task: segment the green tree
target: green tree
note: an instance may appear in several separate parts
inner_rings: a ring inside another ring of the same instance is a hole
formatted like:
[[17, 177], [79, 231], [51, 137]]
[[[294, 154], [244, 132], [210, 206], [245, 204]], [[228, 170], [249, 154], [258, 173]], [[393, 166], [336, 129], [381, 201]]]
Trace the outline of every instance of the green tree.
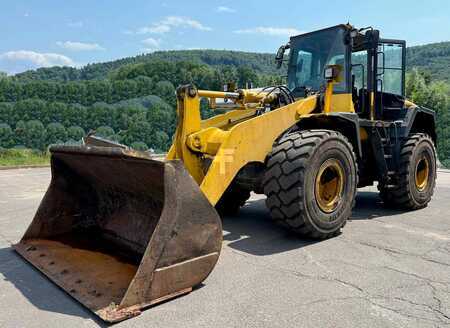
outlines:
[[114, 135], [115, 133], [113, 129], [111, 127], [107, 126], [101, 126], [96, 129], [96, 135], [100, 137], [107, 138]]
[[82, 127], [87, 130], [91, 128], [90, 122], [88, 118], [88, 114], [89, 108], [79, 104], [68, 104], [65, 113], [63, 116], [61, 123], [65, 126], [78, 126]]
[[68, 140], [67, 139], [67, 132], [64, 126], [60, 123], [52, 123], [48, 124], [46, 129], [47, 133], [47, 137], [46, 144], [49, 145], [54, 144], [63, 143]]
[[175, 95], [175, 88], [173, 84], [171, 82], [167, 81], [159, 81], [161, 82], [157, 82], [154, 88], [153, 93], [172, 104], [174, 103]]
[[85, 132], [82, 127], [78, 126], [70, 126], [67, 130], [67, 138], [70, 140], [76, 141], [80, 141], [85, 135]]
[[167, 151], [170, 145], [169, 144], [170, 137], [163, 131], [156, 131], [152, 139], [152, 141], [151, 146], [158, 152], [162, 152]]
[[176, 118], [176, 114], [175, 110], [171, 107], [165, 104], [161, 103], [156, 103], [149, 108], [146, 112], [146, 119], [152, 126], [155, 130], [162, 131], [168, 134], [172, 134], [175, 130]]
[[6, 123], [10, 125], [14, 125], [15, 123], [13, 117], [14, 106], [10, 103], [0, 103], [0, 123]]
[[13, 132], [11, 128], [8, 124], [4, 123], [0, 123], [0, 147], [7, 148], [13, 147], [14, 145], [14, 136]]
[[154, 87], [154, 83], [152, 78], [151, 77], [143, 76], [137, 76], [139, 77], [135, 78], [136, 83], [137, 93], [139, 96], [143, 96], [152, 94], [152, 91]]
[[134, 142], [140, 141], [149, 144], [151, 143], [153, 134], [153, 130], [151, 124], [150, 124], [144, 120], [138, 119], [133, 119], [128, 129], [126, 130], [122, 140], [125, 144], [130, 145]]
[[108, 139], [115, 142], [121, 143], [122, 138], [120, 134], [112, 134], [114, 135], [110, 135], [109, 134]]
[[22, 120], [21, 120], [16, 123], [14, 131], [14, 144], [16, 145], [20, 145], [24, 146], [26, 142], [27, 138], [26, 133], [26, 123]]
[[111, 125], [115, 131], [126, 130], [131, 123], [133, 117], [137, 116], [141, 119], [145, 119], [146, 110], [143, 106], [135, 105], [124, 104], [115, 108], [113, 112], [114, 117], [113, 118], [113, 124]]
[[25, 146], [29, 148], [35, 149], [44, 150], [46, 145], [46, 130], [43, 124], [38, 120], [31, 120], [25, 123]]
[[447, 166], [450, 164], [450, 103], [448, 97], [448, 86], [442, 82], [433, 82], [423, 74], [417, 70], [413, 70], [410, 74], [407, 75], [406, 90], [407, 97], [415, 103], [419, 105], [432, 109], [436, 111], [436, 129], [438, 142], [437, 145], [438, 156], [442, 163]]
[[107, 80], [101, 81], [89, 81], [85, 82], [86, 88], [86, 95], [83, 101], [83, 105], [88, 105], [93, 104], [97, 102], [102, 102], [109, 103], [112, 98], [112, 87], [111, 82]]
[[140, 141], [136, 141], [131, 144], [130, 147], [136, 150], [143, 151], [145, 151], [149, 149], [146, 143]]
[[47, 116], [47, 103], [40, 99], [27, 99], [16, 102], [14, 106], [13, 117], [14, 122], [21, 120], [27, 121], [32, 120], [38, 120], [42, 118]]
[[43, 115], [39, 117], [43, 124], [48, 124], [54, 122], [58, 122], [62, 123], [66, 120], [68, 112], [68, 108], [67, 104], [60, 102], [47, 102], [45, 106], [45, 109]]
[[138, 85], [136, 81], [132, 80], [121, 80], [113, 82], [113, 86], [112, 97], [112, 101], [115, 102], [125, 99], [133, 98], [137, 96], [138, 94]]
[[245, 88], [248, 84], [252, 84], [253, 86], [257, 86], [259, 82], [259, 79], [257, 73], [251, 68], [247, 66], [242, 66], [237, 68], [237, 75], [238, 83], [239, 87]]

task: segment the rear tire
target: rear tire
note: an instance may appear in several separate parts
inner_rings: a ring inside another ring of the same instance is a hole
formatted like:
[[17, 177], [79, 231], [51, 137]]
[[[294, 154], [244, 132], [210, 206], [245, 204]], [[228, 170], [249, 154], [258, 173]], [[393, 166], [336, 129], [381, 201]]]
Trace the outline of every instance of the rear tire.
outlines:
[[263, 184], [265, 193], [267, 197], [266, 204], [270, 211], [273, 220], [288, 228], [296, 233], [318, 239], [324, 239], [338, 234], [351, 214], [354, 205], [358, 179], [356, 159], [352, 146], [344, 136], [334, 131], [326, 130], [308, 130], [294, 132], [282, 137], [273, 148], [267, 162], [267, 168]]
[[240, 207], [244, 206], [246, 202], [250, 197], [250, 191], [240, 188], [236, 186], [232, 185], [227, 190], [222, 196], [218, 203], [216, 205], [216, 209], [221, 216], [226, 215], [236, 215], [239, 211]]
[[436, 152], [433, 141], [427, 134], [421, 133], [417, 133], [409, 136], [404, 143], [400, 151], [399, 162], [400, 168], [397, 175], [396, 187], [392, 189], [388, 189], [379, 184], [380, 197], [387, 206], [399, 209], [405, 209], [410, 210], [419, 209], [427, 206], [434, 192], [436, 175]]

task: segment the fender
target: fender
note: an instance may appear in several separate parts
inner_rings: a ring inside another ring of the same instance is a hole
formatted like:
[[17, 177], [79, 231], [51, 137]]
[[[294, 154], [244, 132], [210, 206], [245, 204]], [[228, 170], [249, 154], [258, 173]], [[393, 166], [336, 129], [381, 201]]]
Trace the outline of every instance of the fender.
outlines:
[[419, 132], [427, 133], [432, 139], [435, 144], [437, 143], [437, 137], [435, 128], [436, 126], [436, 115], [435, 111], [425, 107], [418, 106], [414, 106], [409, 108], [406, 115], [405, 114], [404, 122], [402, 125], [402, 137], [405, 138], [412, 133]]
[[297, 125], [301, 130], [310, 129], [327, 129], [339, 132], [345, 136], [351, 143], [359, 159], [362, 158], [362, 152], [360, 130], [359, 118], [357, 113], [332, 112], [327, 114], [322, 113], [307, 115], [301, 118]]

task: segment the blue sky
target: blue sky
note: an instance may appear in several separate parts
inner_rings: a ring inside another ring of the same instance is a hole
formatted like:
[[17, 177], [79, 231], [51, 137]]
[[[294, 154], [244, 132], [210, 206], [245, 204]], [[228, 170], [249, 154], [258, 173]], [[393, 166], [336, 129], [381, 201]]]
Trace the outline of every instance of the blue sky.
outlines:
[[273, 52], [293, 34], [348, 22], [358, 27], [371, 26], [381, 29], [383, 37], [405, 39], [409, 45], [413, 45], [450, 40], [450, 1], [410, 1], [380, 0], [367, 2], [361, 1], [327, 1], [323, 0], [307, 1], [298, 0], [270, 1], [233, 1], [221, 0], [197, 1], [93, 0], [0, 0], [0, 70], [11, 74], [32, 68], [56, 65], [70, 65], [77, 66], [160, 50], [175, 49], [226, 49], [261, 52]]

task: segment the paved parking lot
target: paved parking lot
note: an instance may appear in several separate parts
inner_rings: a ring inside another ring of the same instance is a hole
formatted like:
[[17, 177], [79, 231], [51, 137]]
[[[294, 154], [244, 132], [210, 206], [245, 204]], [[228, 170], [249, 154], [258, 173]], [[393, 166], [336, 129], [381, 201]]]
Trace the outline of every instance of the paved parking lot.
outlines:
[[[426, 209], [404, 213], [383, 209], [374, 188], [367, 188], [360, 191], [352, 218], [340, 236], [326, 241], [316, 242], [300, 239], [271, 224], [262, 196], [253, 196], [238, 216], [224, 218], [224, 245], [218, 265], [203, 285], [187, 295], [146, 310], [142, 315], [118, 324], [114, 327], [372, 327], [450, 327], [450, 171], [440, 171], [434, 199]], [[97, 327], [103, 324], [14, 253], [10, 245], [19, 240], [30, 222], [48, 184], [51, 175], [48, 168], [0, 171], [0, 327]]]

